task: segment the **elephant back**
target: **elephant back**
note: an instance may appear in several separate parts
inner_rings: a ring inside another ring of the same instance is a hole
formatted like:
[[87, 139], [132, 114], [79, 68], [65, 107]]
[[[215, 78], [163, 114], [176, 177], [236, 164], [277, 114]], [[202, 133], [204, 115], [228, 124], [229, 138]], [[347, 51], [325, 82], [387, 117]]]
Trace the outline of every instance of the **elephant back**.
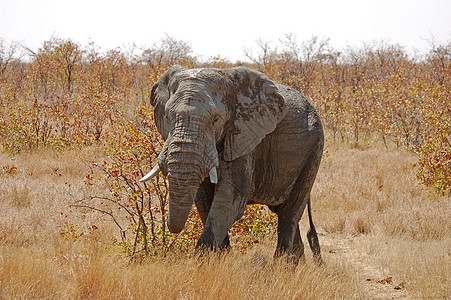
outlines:
[[317, 111], [314, 107], [312, 103], [302, 94], [298, 91], [290, 87], [277, 83], [277, 87], [281, 95], [284, 97], [288, 112], [284, 119], [279, 125], [282, 126], [286, 125], [291, 126], [295, 126], [292, 130], [298, 130], [303, 132], [308, 131], [322, 131], [322, 125], [321, 120]]

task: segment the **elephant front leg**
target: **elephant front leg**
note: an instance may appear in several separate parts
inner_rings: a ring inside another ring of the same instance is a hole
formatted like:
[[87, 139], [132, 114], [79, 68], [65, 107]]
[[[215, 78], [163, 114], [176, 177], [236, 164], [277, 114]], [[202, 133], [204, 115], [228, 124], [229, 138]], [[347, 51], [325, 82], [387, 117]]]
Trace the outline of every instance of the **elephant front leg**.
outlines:
[[[208, 216], [213, 200], [215, 193], [215, 184], [211, 183], [210, 179], [206, 178], [200, 186], [195, 199], [195, 203], [200, 217], [203, 225], [206, 227], [207, 220]], [[209, 250], [213, 250], [214, 239], [210, 227], [203, 231], [205, 232], [198, 242], [197, 245], [198, 248], [205, 248]], [[223, 249], [230, 247], [230, 242], [228, 234], [222, 243], [218, 248]]]
[[218, 171], [218, 175], [219, 179], [215, 189], [213, 200], [210, 208], [203, 232], [198, 241], [196, 248], [199, 249], [216, 250], [228, 247], [230, 243], [228, 235], [228, 231], [236, 220], [241, 217], [246, 206], [251, 188], [252, 176], [252, 155], [248, 154], [231, 162], [221, 162]]

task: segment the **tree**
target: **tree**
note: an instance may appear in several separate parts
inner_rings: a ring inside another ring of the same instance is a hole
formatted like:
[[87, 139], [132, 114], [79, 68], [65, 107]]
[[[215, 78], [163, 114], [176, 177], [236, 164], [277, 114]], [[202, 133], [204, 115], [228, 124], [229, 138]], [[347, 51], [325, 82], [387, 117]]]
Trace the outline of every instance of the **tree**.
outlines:
[[188, 65], [195, 65], [195, 58], [191, 56], [192, 52], [192, 48], [190, 44], [181, 40], [178, 40], [173, 37], [166, 35], [159, 44], [154, 43], [152, 47], [144, 50], [142, 54], [142, 60], [151, 68], [153, 72], [157, 77], [166, 69], [175, 64]]
[[63, 68], [67, 85], [67, 92], [71, 92], [72, 90], [73, 74], [75, 66], [81, 61], [82, 57], [83, 51], [81, 51], [80, 46], [69, 39], [67, 40], [58, 40], [57, 44], [54, 48], [55, 54], [62, 68]]

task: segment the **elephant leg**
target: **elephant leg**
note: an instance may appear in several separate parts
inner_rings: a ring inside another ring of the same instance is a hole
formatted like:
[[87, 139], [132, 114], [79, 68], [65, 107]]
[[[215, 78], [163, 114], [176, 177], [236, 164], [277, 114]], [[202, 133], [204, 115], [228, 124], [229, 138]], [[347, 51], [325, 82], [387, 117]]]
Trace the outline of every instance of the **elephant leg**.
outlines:
[[286, 255], [289, 262], [297, 263], [304, 255], [304, 246], [300, 234], [299, 228], [298, 221], [294, 220], [290, 220], [287, 218], [281, 217], [282, 215], [278, 213], [278, 238], [276, 250], [275, 255], [276, 258], [281, 257]]
[[299, 260], [300, 261], [303, 262], [305, 261], [304, 249], [304, 245], [302, 241], [300, 233], [299, 226], [297, 226], [296, 231], [294, 238], [293, 247], [293, 257], [298, 260], [298, 261], [294, 262], [297, 264]]
[[208, 178], [206, 178], [201, 184], [196, 195], [195, 200], [195, 204], [203, 224], [204, 225], [205, 225], [212, 202], [213, 201], [215, 186], [214, 184], [210, 182]]
[[[303, 167], [303, 170], [297, 178], [289, 195], [285, 202], [279, 206], [275, 207], [274, 210], [278, 216], [278, 240], [275, 257], [278, 257], [284, 255], [288, 255], [288, 259], [296, 262], [303, 258], [304, 254], [304, 248], [300, 234], [298, 222], [301, 218], [307, 204], [310, 200], [310, 194], [319, 164], [318, 156], [316, 155]], [[313, 244], [317, 244], [312, 239]]]
[[[195, 204], [203, 224], [205, 226], [207, 219], [213, 200], [215, 192], [215, 184], [210, 182], [209, 178], [206, 178], [201, 184], [195, 198]], [[225, 249], [230, 247], [230, 242], [228, 234], [219, 248], [221, 249]]]
[[236, 220], [240, 218], [244, 212], [250, 192], [252, 179], [252, 154], [248, 154], [237, 159], [231, 162], [221, 162], [218, 171], [219, 180], [214, 193], [214, 197], [210, 208], [203, 232], [197, 244], [196, 248], [203, 248], [213, 250], [227, 248], [230, 244], [228, 235], [228, 231]]

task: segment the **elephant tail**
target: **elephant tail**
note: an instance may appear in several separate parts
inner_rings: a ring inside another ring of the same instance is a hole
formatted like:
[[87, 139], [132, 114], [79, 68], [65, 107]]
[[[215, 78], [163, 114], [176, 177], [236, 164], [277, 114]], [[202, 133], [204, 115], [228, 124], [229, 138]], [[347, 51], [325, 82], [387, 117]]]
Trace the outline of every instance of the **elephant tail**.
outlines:
[[308, 209], [309, 225], [310, 227], [307, 233], [307, 236], [310, 247], [313, 253], [313, 257], [316, 263], [321, 264], [322, 264], [322, 260], [320, 252], [320, 247], [318, 238], [316, 230], [312, 219], [311, 206], [311, 201], [309, 198], [307, 205], [308, 205]]

